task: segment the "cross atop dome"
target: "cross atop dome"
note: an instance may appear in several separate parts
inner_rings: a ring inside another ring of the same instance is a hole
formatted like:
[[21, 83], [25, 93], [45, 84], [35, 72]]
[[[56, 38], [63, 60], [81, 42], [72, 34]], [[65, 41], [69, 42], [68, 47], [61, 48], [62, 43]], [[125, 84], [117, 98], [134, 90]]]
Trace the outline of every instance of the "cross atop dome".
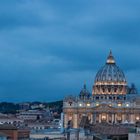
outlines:
[[106, 63], [109, 64], [115, 64], [115, 60], [112, 54], [112, 53], [111, 49], [109, 55], [107, 58], [107, 59]]

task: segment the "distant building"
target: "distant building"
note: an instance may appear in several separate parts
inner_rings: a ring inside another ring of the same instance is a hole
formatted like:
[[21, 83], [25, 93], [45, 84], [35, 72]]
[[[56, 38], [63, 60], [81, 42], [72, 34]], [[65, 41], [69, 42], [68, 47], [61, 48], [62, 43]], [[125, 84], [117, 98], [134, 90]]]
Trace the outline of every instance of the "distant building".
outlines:
[[7, 135], [3, 133], [0, 133], [0, 140], [7, 140]]
[[62, 124], [60, 123], [62, 123], [60, 119], [54, 119], [51, 123], [51, 128], [52, 128], [56, 129], [61, 128]]
[[136, 123], [135, 127], [135, 131], [133, 131], [133, 130], [129, 132], [128, 139], [129, 140], [140, 140], [140, 122], [139, 122], [137, 123]]
[[44, 109], [45, 107], [45, 105], [41, 104], [33, 104], [35, 105], [31, 105], [31, 109]]
[[9, 115], [5, 116], [0, 116], [0, 124], [11, 124], [17, 126], [23, 124], [24, 120], [23, 122], [23, 119], [19, 119], [13, 116], [7, 116]]
[[48, 128], [49, 126], [47, 122], [41, 121], [42, 122], [36, 121], [25, 121], [25, 123], [26, 127], [30, 129], [31, 130], [44, 130]]
[[49, 117], [48, 118], [48, 120], [50, 116], [50, 112], [46, 111], [42, 110], [44, 111], [34, 110], [27, 110], [29, 111], [24, 111], [19, 113], [17, 116], [17, 118], [25, 120], [35, 120], [45, 118]]
[[92, 96], [90, 93], [87, 89], [85, 84], [79, 95], [80, 96], [75, 97], [71, 96], [66, 97], [63, 102], [64, 122], [64, 127], [67, 128], [69, 122], [73, 128], [78, 128], [83, 116], [88, 116], [88, 120], [89, 120], [91, 124], [101, 123], [120, 124], [135, 124], [135, 123], [140, 121], [140, 97], [134, 85], [131, 86], [133, 87], [128, 87], [127, 82], [127, 81], [123, 72], [116, 64], [115, 60], [112, 54], [112, 52], [111, 51], [104, 66], [98, 71], [96, 75], [94, 85], [93, 84]]
[[18, 129], [18, 128], [12, 125], [8, 125], [4, 124], [6, 125], [0, 125], [0, 140], [29, 140], [30, 136], [30, 131], [22, 129]]
[[30, 103], [20, 103], [19, 105], [19, 109], [22, 110], [29, 110], [30, 108]]

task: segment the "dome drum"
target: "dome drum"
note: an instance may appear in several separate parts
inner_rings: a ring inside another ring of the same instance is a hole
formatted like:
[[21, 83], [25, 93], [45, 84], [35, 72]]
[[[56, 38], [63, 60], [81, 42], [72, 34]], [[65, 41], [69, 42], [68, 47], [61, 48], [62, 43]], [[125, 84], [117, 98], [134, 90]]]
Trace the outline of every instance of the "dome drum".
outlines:
[[127, 85], [127, 82], [118, 82], [106, 81], [102, 81], [98, 82], [95, 82], [95, 85], [115, 85], [113, 86], [118, 85]]
[[93, 94], [126, 94], [127, 90], [127, 86], [121, 85], [95, 85], [97, 86], [93, 86]]

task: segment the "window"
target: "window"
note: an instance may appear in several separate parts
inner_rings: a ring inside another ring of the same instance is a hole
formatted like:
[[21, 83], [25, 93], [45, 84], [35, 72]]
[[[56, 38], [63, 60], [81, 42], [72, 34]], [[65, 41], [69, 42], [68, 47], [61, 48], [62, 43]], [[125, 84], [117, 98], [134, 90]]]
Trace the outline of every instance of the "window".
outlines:
[[118, 107], [121, 107], [123, 105], [120, 103], [118, 103]]
[[90, 103], [87, 103], [87, 107], [90, 107]]

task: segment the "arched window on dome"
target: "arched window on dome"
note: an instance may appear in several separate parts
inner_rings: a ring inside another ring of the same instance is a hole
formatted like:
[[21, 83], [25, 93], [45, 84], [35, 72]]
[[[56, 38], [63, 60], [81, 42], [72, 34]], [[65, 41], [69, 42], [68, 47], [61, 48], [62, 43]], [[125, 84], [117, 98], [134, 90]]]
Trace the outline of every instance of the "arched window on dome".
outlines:
[[123, 89], [123, 85], [121, 85], [121, 92]]
[[103, 88], [103, 92], [105, 93], [105, 88]]
[[105, 86], [103, 84], [102, 89], [103, 93], [105, 93]]
[[117, 90], [117, 86], [114, 87], [114, 91], [116, 94]]
[[122, 86], [118, 86], [120, 87], [118, 88], [120, 93], [122, 90]]
[[108, 86], [108, 92], [111, 92], [111, 86]]

